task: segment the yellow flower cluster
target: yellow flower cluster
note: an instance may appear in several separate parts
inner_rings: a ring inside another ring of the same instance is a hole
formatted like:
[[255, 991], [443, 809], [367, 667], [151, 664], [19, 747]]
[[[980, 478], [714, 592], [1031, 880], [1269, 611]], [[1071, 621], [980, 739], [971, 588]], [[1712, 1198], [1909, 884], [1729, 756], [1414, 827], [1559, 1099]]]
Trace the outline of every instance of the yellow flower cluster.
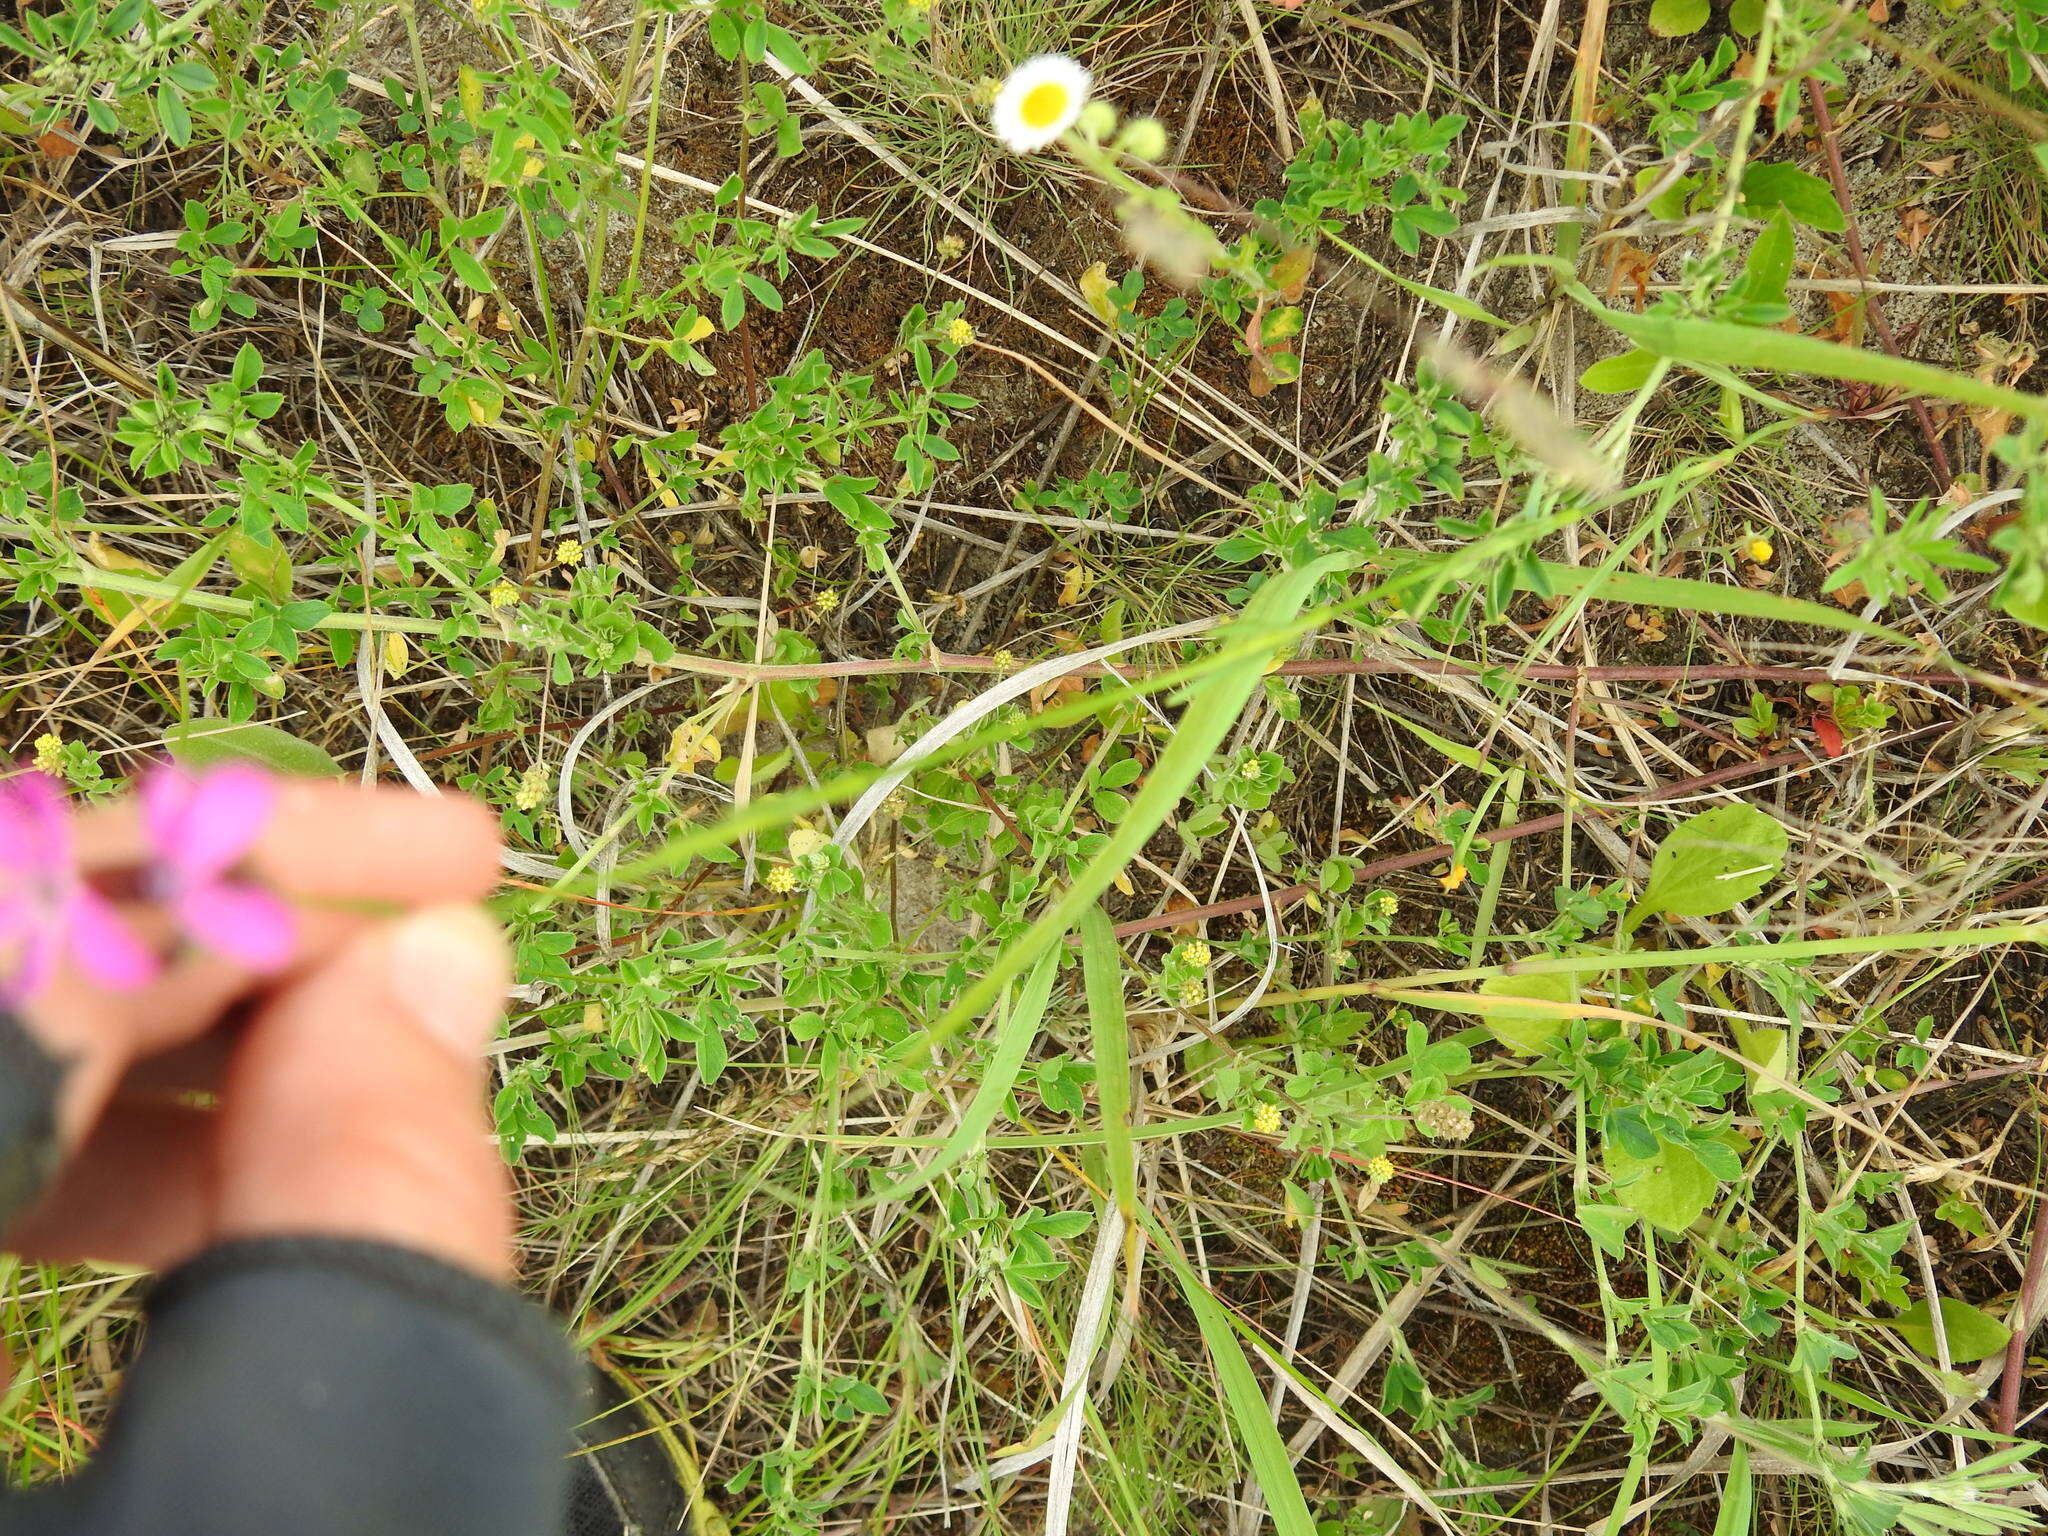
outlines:
[[1195, 941], [1182, 946], [1179, 957], [1184, 963], [1197, 968], [1205, 968], [1211, 963], [1212, 953], [1209, 945], [1200, 941]]
[[798, 886], [798, 878], [795, 870], [789, 865], [775, 865], [768, 870], [765, 876], [764, 883], [768, 890], [777, 894], [786, 894], [794, 892]]
[[522, 594], [518, 586], [508, 580], [501, 580], [490, 589], [488, 599], [492, 608], [500, 609], [516, 605], [521, 600]]
[[45, 774], [61, 775], [64, 751], [64, 742], [58, 734], [51, 732], [39, 736], [34, 743], [34, 767]]
[[812, 607], [821, 614], [828, 614], [836, 610], [840, 602], [839, 594], [833, 589], [825, 589], [818, 592], [813, 598]]
[[949, 342], [956, 347], [964, 347], [974, 341], [976, 334], [975, 327], [964, 318], [956, 317], [949, 323], [946, 334]]
[[1279, 1134], [1283, 1126], [1283, 1115], [1279, 1105], [1271, 1102], [1265, 1102], [1258, 1105], [1253, 1114], [1252, 1128], [1258, 1134], [1271, 1136]]
[[582, 560], [585, 552], [583, 544], [578, 540], [572, 538], [563, 540], [557, 544], [553, 552], [553, 560], [556, 565], [567, 567], [579, 564]]
[[523, 773], [515, 790], [514, 801], [516, 807], [523, 812], [535, 811], [545, 800], [550, 786], [551, 774], [545, 763], [537, 761]]
[[1389, 1181], [1394, 1177], [1396, 1170], [1392, 1160], [1383, 1155], [1370, 1158], [1365, 1165], [1365, 1171], [1374, 1185], [1381, 1185]]

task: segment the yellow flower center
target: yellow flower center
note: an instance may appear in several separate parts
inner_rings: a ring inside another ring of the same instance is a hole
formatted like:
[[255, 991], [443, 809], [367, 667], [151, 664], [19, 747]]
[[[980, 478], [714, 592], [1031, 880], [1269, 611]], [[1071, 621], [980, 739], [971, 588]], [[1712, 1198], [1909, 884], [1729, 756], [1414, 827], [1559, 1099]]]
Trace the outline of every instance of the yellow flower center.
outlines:
[[1055, 82], [1046, 82], [1033, 87], [1024, 97], [1019, 109], [1021, 119], [1029, 127], [1035, 129], [1047, 128], [1058, 122], [1067, 110], [1069, 93], [1065, 85]]

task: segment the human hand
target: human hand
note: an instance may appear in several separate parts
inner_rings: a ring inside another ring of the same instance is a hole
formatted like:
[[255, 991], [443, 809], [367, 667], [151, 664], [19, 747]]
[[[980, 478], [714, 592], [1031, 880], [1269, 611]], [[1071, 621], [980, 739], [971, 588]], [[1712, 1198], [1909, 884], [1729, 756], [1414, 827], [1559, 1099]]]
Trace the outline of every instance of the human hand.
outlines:
[[[381, 1240], [423, 1251], [496, 1279], [507, 1273], [511, 1222], [504, 1170], [487, 1140], [480, 1050], [494, 1029], [510, 977], [504, 942], [477, 903], [496, 881], [496, 825], [474, 801], [289, 780], [238, 873], [286, 899], [293, 916], [287, 951], [271, 974], [173, 941], [169, 916], [149, 899], [119, 903], [132, 931], [170, 958], [153, 980], [123, 991], [96, 984], [69, 958], [16, 1010], [27, 1033], [62, 1069], [55, 1112], [62, 1167], [37, 1204], [0, 1232], [0, 1247], [48, 1261], [88, 1258], [165, 1269], [220, 1239], [312, 1233]], [[146, 848], [141, 813], [131, 798], [81, 814], [72, 824], [81, 867], [98, 875], [139, 864]]]
[[305, 1536], [559, 1536], [578, 1374], [556, 1326], [508, 1287], [511, 1205], [483, 1111], [481, 1056], [510, 981], [505, 943], [478, 903], [496, 879], [495, 825], [473, 802], [247, 777], [156, 781], [142, 796], [70, 819], [48, 784], [0, 785], [0, 969], [18, 1018], [0, 1010], [0, 1208], [56, 1161], [58, 1171], [34, 1206], [0, 1232], [0, 1246], [42, 1259], [97, 1258], [171, 1269], [146, 1295], [147, 1332], [90, 1465], [61, 1481], [0, 1502], [0, 1529], [135, 1536], [300, 1532]]

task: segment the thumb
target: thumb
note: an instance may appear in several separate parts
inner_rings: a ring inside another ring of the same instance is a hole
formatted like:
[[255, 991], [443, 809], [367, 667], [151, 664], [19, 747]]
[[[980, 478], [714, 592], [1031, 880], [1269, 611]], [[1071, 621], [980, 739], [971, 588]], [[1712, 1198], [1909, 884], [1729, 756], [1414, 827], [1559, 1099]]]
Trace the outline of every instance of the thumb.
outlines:
[[380, 1240], [419, 1249], [497, 1279], [509, 1272], [511, 1227], [508, 1177], [488, 1138], [481, 1050], [495, 1029], [509, 984], [509, 961], [503, 936], [481, 909], [471, 906], [430, 907], [373, 929], [265, 1005], [238, 1044], [226, 1074], [218, 1139], [216, 1231], [224, 1238], [318, 1234]]

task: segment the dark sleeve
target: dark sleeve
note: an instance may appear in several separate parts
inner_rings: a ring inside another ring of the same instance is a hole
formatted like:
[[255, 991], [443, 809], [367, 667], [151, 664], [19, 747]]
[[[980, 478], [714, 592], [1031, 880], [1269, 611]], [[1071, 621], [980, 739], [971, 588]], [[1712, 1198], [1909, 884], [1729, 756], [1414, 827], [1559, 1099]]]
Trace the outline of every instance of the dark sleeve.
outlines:
[[26, 1209], [55, 1167], [56, 1146], [55, 1104], [62, 1073], [58, 1064], [28, 1034], [5, 1004], [0, 1002], [0, 1233], [17, 1212]]
[[566, 1345], [542, 1313], [508, 1290], [408, 1249], [337, 1239], [256, 1239], [217, 1246], [163, 1279], [150, 1298], [148, 1340], [127, 1377], [101, 1449], [88, 1470], [64, 1484], [0, 1503], [0, 1531], [12, 1536], [558, 1536], [563, 1527], [576, 1383]]
[[[63, 1484], [0, 1500], [0, 1536], [558, 1536], [562, 1532], [578, 1381], [567, 1344], [542, 1312], [507, 1289], [413, 1250], [373, 1242], [307, 1237], [219, 1244], [163, 1278], [149, 1295], [147, 1334], [91, 1466]], [[52, 1066], [37, 1087], [34, 1064], [49, 1062], [0, 1010], [0, 1227], [9, 1201], [25, 1203], [52, 1161], [49, 1105], [58, 1073]]]

